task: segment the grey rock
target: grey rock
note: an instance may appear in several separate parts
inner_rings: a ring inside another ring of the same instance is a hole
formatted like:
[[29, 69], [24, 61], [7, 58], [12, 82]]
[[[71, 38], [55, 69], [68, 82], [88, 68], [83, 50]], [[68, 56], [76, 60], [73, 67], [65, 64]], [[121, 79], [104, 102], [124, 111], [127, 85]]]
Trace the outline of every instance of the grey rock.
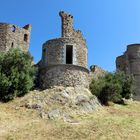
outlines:
[[83, 95], [78, 95], [75, 100], [75, 104], [78, 105], [82, 104], [84, 102], [88, 102], [89, 101], [88, 97], [87, 97]]
[[55, 119], [60, 117], [61, 115], [60, 110], [58, 109], [54, 109], [56, 110], [52, 110], [48, 112], [48, 118], [51, 119]]
[[38, 109], [42, 108], [42, 106], [38, 104], [25, 104], [25, 107], [29, 109]]

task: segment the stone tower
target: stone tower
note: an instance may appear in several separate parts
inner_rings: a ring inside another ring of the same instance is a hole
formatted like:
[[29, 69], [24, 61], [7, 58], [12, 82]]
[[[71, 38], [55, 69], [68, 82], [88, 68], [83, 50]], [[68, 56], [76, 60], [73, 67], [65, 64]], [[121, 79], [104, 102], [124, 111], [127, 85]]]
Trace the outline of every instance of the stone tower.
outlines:
[[125, 73], [129, 74], [133, 74], [133, 75], [135, 79], [134, 84], [134, 88], [136, 95], [135, 94], [133, 98], [137, 100], [140, 100], [140, 44], [130, 44], [132, 45], [128, 45], [127, 48], [126, 52], [122, 55], [116, 58], [116, 65], [117, 69], [118, 69], [125, 72]]
[[87, 68], [87, 49], [86, 42], [82, 35], [81, 31], [75, 31], [73, 27], [73, 16], [62, 11], [59, 14], [61, 18], [62, 24], [62, 34], [61, 38], [53, 39], [49, 40], [43, 44], [42, 54], [42, 58], [39, 64], [39, 71], [40, 87], [44, 89], [49, 88], [55, 86], [77, 86], [79, 85], [84, 87], [88, 87], [89, 83], [88, 82], [88, 77], [89, 71]]
[[0, 51], [7, 51], [11, 48], [19, 48], [24, 51], [28, 51], [30, 40], [31, 25], [27, 25], [22, 28], [19, 27], [15, 25], [6, 23], [0, 23]]

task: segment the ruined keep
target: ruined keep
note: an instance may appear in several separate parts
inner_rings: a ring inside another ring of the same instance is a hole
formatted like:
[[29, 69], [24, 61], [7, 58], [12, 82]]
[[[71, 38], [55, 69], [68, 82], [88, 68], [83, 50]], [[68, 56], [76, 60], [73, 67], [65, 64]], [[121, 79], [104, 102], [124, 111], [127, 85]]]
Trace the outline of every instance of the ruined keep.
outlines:
[[48, 88], [56, 86], [63, 86], [65, 87], [70, 86], [74, 87], [79, 85], [88, 88], [89, 84], [88, 75], [89, 77], [89, 72], [87, 62], [87, 49], [86, 42], [80, 30], [76, 31], [74, 30], [73, 25], [73, 16], [62, 11], [59, 14], [61, 18], [62, 24], [62, 33], [61, 38], [58, 38], [49, 40], [43, 44], [42, 51], [42, 58], [38, 65], [39, 65], [39, 84], [42, 89]]
[[11, 48], [19, 48], [24, 51], [28, 51], [29, 47], [30, 39], [31, 25], [29, 24], [25, 26], [22, 28], [19, 27], [15, 25], [6, 23], [0, 23], [0, 51], [7, 51]]
[[128, 45], [127, 48], [126, 52], [122, 55], [116, 58], [116, 65], [117, 69], [118, 69], [125, 72], [125, 73], [129, 74], [133, 74], [134, 78], [135, 78], [134, 85], [135, 94], [133, 98], [137, 100], [140, 100], [140, 87], [139, 89], [140, 85], [140, 44], [130, 44], [132, 45]]

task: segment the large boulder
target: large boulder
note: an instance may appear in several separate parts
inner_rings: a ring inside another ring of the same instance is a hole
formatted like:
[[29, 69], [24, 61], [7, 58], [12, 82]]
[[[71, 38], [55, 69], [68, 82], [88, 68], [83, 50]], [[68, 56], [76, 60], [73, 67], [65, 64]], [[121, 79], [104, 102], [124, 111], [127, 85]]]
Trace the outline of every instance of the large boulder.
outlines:
[[22, 106], [24, 106], [29, 109], [36, 109], [41, 114], [42, 118], [56, 119], [57, 118], [67, 118], [64, 116], [72, 116], [76, 114], [83, 114], [91, 113], [97, 111], [101, 108], [101, 105], [96, 97], [93, 95], [91, 93], [87, 88], [81, 87], [54, 87], [54, 88], [41, 91], [37, 90], [32, 91], [27, 95], [25, 96], [23, 101], [22, 102]]

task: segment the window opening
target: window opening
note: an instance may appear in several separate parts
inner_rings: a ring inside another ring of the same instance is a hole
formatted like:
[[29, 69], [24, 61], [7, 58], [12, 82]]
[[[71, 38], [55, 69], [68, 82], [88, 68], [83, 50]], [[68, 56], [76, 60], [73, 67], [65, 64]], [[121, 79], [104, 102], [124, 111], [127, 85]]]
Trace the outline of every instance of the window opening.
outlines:
[[73, 46], [71, 45], [66, 45], [66, 64], [72, 64], [73, 62]]
[[24, 41], [27, 42], [28, 40], [28, 35], [26, 34], [24, 34]]
[[11, 27], [11, 31], [14, 32], [16, 31], [16, 27], [14, 25]]
[[12, 41], [11, 48], [15, 47], [14, 46], [14, 43]]

